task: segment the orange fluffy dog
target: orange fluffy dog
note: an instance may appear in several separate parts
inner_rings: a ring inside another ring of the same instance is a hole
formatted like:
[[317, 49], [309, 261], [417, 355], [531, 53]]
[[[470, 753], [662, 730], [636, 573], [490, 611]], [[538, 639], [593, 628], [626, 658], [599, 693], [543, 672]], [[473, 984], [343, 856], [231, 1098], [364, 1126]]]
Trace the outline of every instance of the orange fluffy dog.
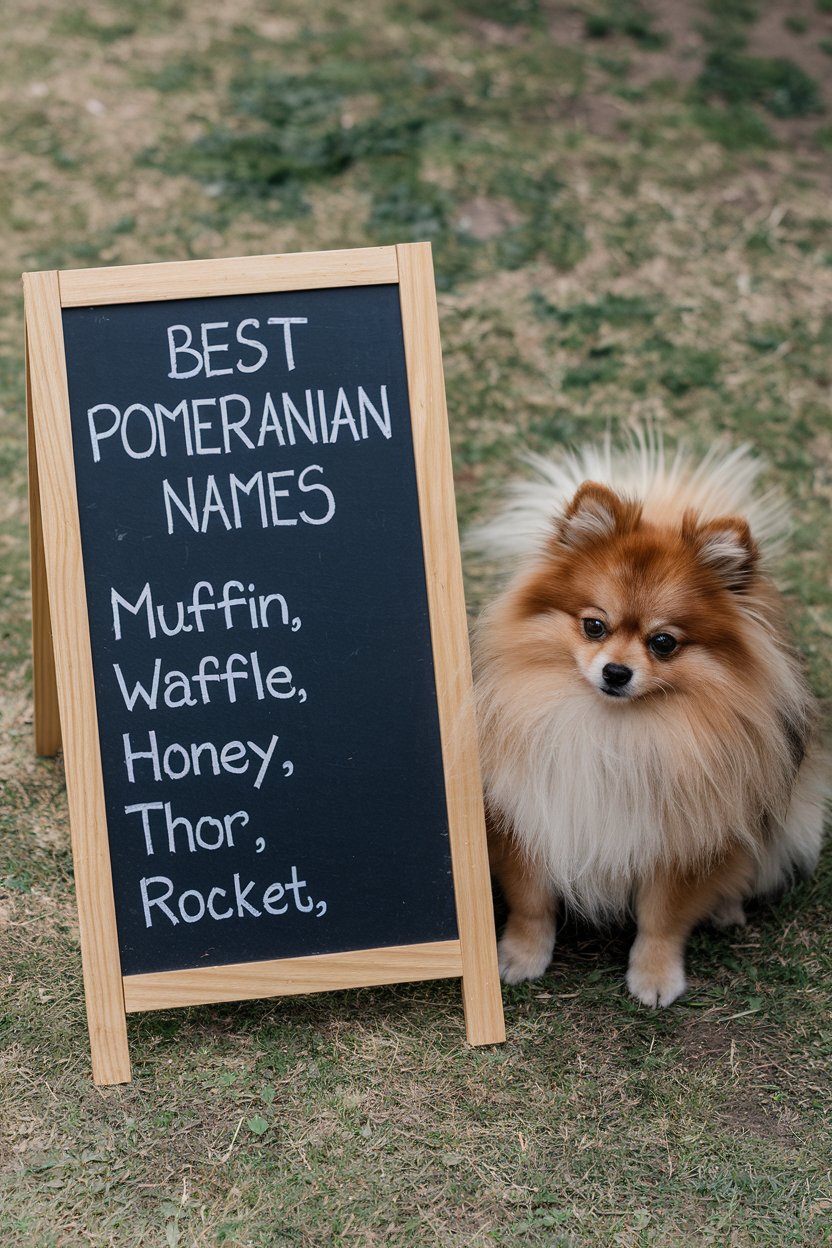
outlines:
[[822, 835], [823, 788], [812, 744], [815, 705], [783, 630], [780, 598], [765, 568], [762, 552], [782, 535], [782, 510], [772, 498], [755, 499], [752, 486], [759, 467], [744, 449], [694, 466], [681, 455], [668, 464], [659, 445], [641, 439], [619, 454], [608, 443], [556, 461], [536, 460], [539, 479], [516, 487], [512, 502], [475, 537], [484, 552], [520, 561], [522, 570], [483, 615], [475, 634], [475, 678], [492, 868], [510, 909], [498, 952], [502, 977], [508, 984], [543, 974], [553, 954], [558, 899], [593, 919], [616, 917], [634, 908], [638, 927], [626, 979], [631, 993], [647, 1006], [667, 1006], [685, 990], [684, 951], [689, 932], [700, 920], [743, 923], [743, 899], [779, 888], [795, 869], [808, 872], [816, 862]]

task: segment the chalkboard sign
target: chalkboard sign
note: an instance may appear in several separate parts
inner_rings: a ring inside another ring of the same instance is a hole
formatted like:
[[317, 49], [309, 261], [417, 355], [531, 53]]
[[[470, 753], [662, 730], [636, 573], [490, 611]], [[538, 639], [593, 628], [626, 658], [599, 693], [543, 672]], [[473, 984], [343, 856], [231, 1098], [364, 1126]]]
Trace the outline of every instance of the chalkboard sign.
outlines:
[[[30, 414], [36, 748], [47, 754], [64, 745], [94, 1074], [99, 1083], [130, 1078], [124, 1012], [216, 1000], [451, 975], [463, 976], [468, 1035], [473, 1044], [500, 1040], [502, 1028], [470, 702], [470, 678], [429, 247], [423, 244], [360, 251], [25, 275]], [[45, 637], [50, 605], [55, 657]]]

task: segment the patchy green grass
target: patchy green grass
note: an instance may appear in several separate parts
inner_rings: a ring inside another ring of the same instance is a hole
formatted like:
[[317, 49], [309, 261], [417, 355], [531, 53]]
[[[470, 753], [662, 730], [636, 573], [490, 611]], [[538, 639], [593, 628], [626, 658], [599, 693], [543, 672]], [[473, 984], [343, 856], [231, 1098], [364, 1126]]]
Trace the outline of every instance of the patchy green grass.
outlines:
[[801, 117], [825, 112], [819, 84], [797, 64], [785, 57], [764, 58], [748, 56], [727, 48], [717, 48], [709, 53], [699, 80], [699, 88], [705, 97], [717, 97], [731, 105], [758, 103], [778, 117]]
[[[776, 903], [756, 906], [743, 933], [700, 932], [691, 943], [689, 996], [658, 1015], [629, 1001], [622, 983], [630, 932], [564, 927], [551, 971], [539, 983], [504, 990], [509, 1039], [501, 1050], [466, 1050], [457, 985], [444, 983], [132, 1016], [128, 1025], [136, 1076], [129, 1087], [96, 1090], [90, 1082], [61, 761], [32, 757], [20, 270], [350, 246], [427, 237], [434, 243], [459, 511], [464, 522], [483, 511], [518, 466], [520, 454], [646, 421], [703, 449], [719, 436], [755, 444], [793, 505], [794, 535], [784, 566], [795, 637], [827, 713], [832, 703], [832, 429], [832, 249], [829, 244], [828, 77], [819, 72], [832, 31], [830, 3], [795, 6], [727, 0], [690, 4], [468, 0], [361, 0], [357, 3], [155, 0], [51, 6], [11, 0], [0, 55], [5, 178], [0, 179], [0, 473], [0, 638], [0, 1235], [16, 1248], [127, 1246], [451, 1246], [704, 1245], [763, 1248], [828, 1243], [832, 1198], [830, 1128], [832, 860]], [[468, 563], [471, 611], [488, 595], [489, 568]]]
[[622, 35], [628, 37], [645, 49], [655, 50], [666, 46], [669, 40], [667, 35], [656, 29], [656, 15], [640, 0], [607, 0], [599, 9], [587, 14], [584, 21], [585, 34], [592, 39], [605, 39], [615, 35]]

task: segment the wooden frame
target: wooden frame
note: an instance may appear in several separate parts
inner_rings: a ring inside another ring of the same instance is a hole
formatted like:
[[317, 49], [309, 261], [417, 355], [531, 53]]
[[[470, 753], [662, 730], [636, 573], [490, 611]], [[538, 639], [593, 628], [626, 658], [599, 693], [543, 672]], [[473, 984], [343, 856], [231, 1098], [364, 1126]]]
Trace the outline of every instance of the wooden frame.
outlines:
[[[102, 1085], [129, 1081], [131, 1076], [125, 1012], [461, 975], [468, 1042], [474, 1045], [502, 1042], [505, 1036], [497, 963], [473, 709], [470, 696], [471, 676], [430, 244], [420, 243], [394, 247], [24, 274], [29, 432], [35, 744], [38, 753], [55, 754], [63, 741], [94, 1081]], [[65, 307], [394, 283], [399, 287], [446, 789], [459, 940], [127, 976], [121, 974], [105, 811], [71, 433], [61, 313]]]

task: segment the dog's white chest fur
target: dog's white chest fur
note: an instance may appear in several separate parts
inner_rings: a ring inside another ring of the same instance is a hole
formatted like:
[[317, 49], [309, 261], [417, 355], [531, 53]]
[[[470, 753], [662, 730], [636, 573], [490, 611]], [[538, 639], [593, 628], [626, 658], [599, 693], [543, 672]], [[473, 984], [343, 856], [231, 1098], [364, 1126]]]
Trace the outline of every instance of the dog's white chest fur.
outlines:
[[[502, 727], [514, 720], [514, 735], [493, 750], [484, 738], [483, 764], [486, 793], [491, 807], [510, 820], [519, 843], [546, 869], [558, 894], [590, 916], [625, 910], [635, 881], [644, 876], [673, 849], [673, 857], [688, 853], [694, 860], [713, 838], [713, 825], [696, 827], [691, 807], [713, 785], [695, 751], [682, 747], [672, 720], [644, 719], [636, 706], [602, 706], [599, 695], [581, 690], [563, 696], [535, 719], [501, 715]], [[719, 821], [723, 803], [718, 792], [713, 792], [713, 814]]]

